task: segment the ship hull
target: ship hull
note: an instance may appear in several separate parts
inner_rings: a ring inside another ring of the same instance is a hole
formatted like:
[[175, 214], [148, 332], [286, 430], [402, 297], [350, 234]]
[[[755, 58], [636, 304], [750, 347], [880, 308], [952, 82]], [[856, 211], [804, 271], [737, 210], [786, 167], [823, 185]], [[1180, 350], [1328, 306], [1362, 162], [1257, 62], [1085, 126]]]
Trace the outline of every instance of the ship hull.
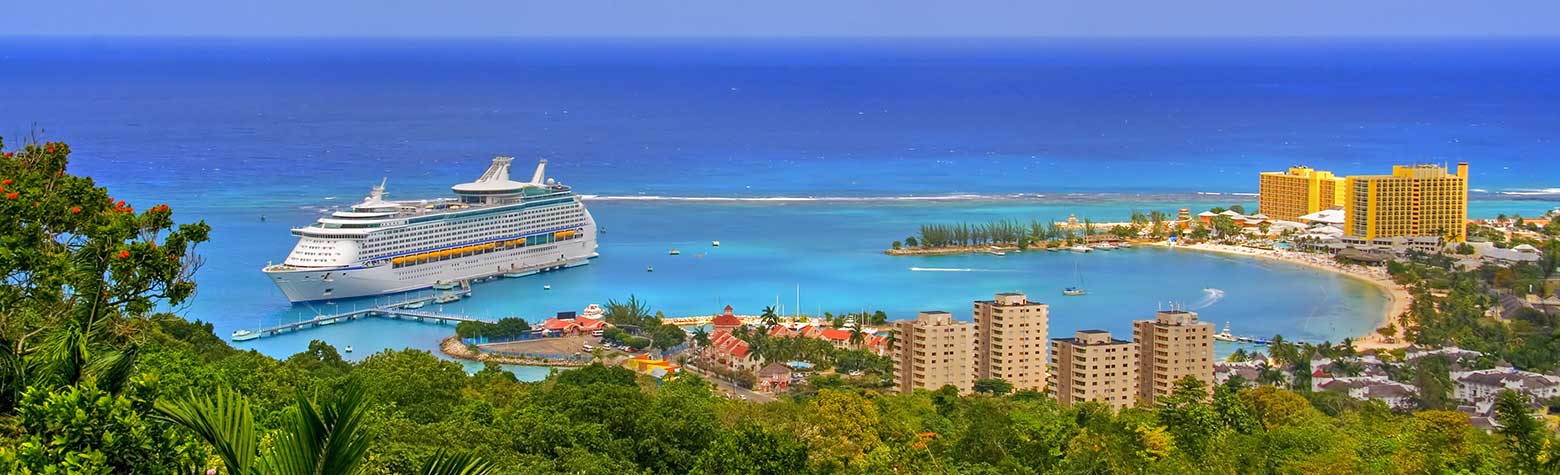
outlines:
[[430, 288], [439, 282], [469, 281], [521, 271], [560, 269], [587, 264], [591, 258], [597, 257], [595, 239], [591, 238], [513, 249], [419, 265], [397, 267], [387, 264], [371, 267], [323, 269], [265, 269], [266, 274], [291, 303], [387, 295]]

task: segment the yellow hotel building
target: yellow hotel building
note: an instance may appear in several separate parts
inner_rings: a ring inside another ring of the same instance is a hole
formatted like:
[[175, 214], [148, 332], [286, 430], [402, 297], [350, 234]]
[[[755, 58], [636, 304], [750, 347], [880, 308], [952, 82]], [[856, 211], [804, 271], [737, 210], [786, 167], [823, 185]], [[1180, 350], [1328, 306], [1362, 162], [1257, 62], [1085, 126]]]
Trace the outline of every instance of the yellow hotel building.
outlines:
[[1455, 175], [1444, 167], [1433, 165], [1395, 165], [1391, 175], [1349, 176], [1346, 183], [1347, 196], [1345, 232], [1350, 237], [1369, 239], [1398, 237], [1441, 236], [1449, 242], [1464, 242], [1466, 238], [1468, 187], [1468, 163], [1457, 163]]
[[1316, 170], [1306, 167], [1293, 167], [1284, 172], [1262, 172], [1259, 181], [1259, 211], [1273, 219], [1288, 221], [1298, 221], [1300, 216], [1335, 207], [1344, 206], [1345, 190], [1345, 179], [1334, 176], [1332, 172]]

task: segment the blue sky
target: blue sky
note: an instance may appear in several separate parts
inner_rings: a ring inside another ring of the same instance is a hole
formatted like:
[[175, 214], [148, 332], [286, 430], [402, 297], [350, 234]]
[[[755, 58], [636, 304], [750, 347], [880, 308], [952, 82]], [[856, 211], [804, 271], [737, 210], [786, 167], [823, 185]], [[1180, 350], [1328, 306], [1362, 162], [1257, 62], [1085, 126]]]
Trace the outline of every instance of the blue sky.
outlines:
[[1553, 36], [1560, 33], [1560, 0], [929, 0], [186, 0], [0, 0], [6, 19], [0, 26], [0, 35], [316, 37], [321, 36], [456, 37], [487, 36], [570, 37], [1089, 37], [1372, 36]]

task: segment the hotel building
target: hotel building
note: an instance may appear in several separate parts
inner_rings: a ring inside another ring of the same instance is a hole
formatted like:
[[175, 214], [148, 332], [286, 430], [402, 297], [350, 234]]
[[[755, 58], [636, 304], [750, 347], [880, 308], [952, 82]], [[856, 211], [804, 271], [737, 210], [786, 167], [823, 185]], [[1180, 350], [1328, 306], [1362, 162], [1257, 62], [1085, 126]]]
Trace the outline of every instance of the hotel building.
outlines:
[[1455, 174], [1440, 166], [1428, 165], [1395, 166], [1391, 175], [1349, 176], [1345, 187], [1347, 191], [1345, 225], [1346, 236], [1368, 240], [1397, 237], [1441, 237], [1450, 242], [1464, 242], [1466, 238], [1468, 187], [1468, 163], [1458, 163]]
[[1344, 206], [1346, 180], [1327, 171], [1314, 170], [1307, 167], [1293, 167], [1284, 172], [1265, 172], [1260, 174], [1259, 183], [1259, 212], [1273, 219], [1288, 221], [1300, 221], [1298, 217], [1335, 207]]
[[1112, 338], [1108, 332], [1101, 330], [1080, 330], [1071, 338], [1050, 339], [1049, 391], [1063, 407], [1087, 401], [1103, 402], [1118, 410], [1132, 406], [1139, 397], [1138, 385], [1139, 381], [1137, 345], [1133, 342]]
[[973, 316], [975, 324], [975, 379], [1000, 378], [1012, 384], [1015, 390], [1043, 390], [1047, 381], [1044, 357], [1048, 326], [1048, 308], [1047, 304], [1028, 301], [1025, 295], [1020, 293], [998, 293], [993, 300], [974, 301]]
[[1193, 376], [1211, 387], [1214, 373], [1213, 340], [1213, 324], [1198, 321], [1196, 312], [1181, 310], [1158, 311], [1154, 320], [1134, 320], [1133, 337], [1140, 360], [1138, 371], [1139, 380], [1138, 387], [1140, 397], [1145, 403], [1152, 404], [1158, 397], [1170, 394], [1176, 381], [1187, 376]]
[[974, 346], [975, 323], [955, 321], [949, 312], [937, 311], [919, 312], [916, 320], [903, 320], [894, 322], [898, 348], [893, 352], [894, 378], [900, 391], [909, 392], [919, 389], [935, 390], [947, 385], [957, 387], [960, 393], [967, 393], [972, 390], [974, 378], [972, 350]]

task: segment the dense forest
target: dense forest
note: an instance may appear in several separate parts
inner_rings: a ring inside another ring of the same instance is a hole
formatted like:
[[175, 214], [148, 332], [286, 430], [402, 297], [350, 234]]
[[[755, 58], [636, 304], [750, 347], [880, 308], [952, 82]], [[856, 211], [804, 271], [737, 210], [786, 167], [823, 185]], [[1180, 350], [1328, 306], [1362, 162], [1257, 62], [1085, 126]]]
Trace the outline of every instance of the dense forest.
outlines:
[[1269, 473], [1274, 474], [1555, 473], [1554, 438], [1514, 395], [1501, 397], [1499, 432], [1474, 430], [1462, 413], [1438, 410], [1402, 413], [1341, 395], [1229, 384], [1211, 390], [1190, 379], [1156, 405], [1115, 412], [1096, 403], [1064, 408], [1038, 393], [961, 396], [947, 389], [896, 395], [861, 388], [803, 390], [767, 405], [727, 399], [695, 376], [658, 384], [625, 369], [594, 366], [558, 372], [542, 382], [524, 383], [494, 365], [470, 375], [459, 365], [419, 350], [386, 351], [352, 364], [323, 342], [283, 360], [229, 347], [207, 325], [156, 312], [193, 296], [197, 247], [210, 231], [203, 223], [176, 224], [172, 210], [160, 204], [141, 210], [113, 198], [89, 179], [65, 173], [67, 145], [30, 142], [0, 158], [0, 270], [7, 278], [0, 286], [0, 472], [24, 474], [219, 473], [315, 474], [501, 474], [1080, 473]]

